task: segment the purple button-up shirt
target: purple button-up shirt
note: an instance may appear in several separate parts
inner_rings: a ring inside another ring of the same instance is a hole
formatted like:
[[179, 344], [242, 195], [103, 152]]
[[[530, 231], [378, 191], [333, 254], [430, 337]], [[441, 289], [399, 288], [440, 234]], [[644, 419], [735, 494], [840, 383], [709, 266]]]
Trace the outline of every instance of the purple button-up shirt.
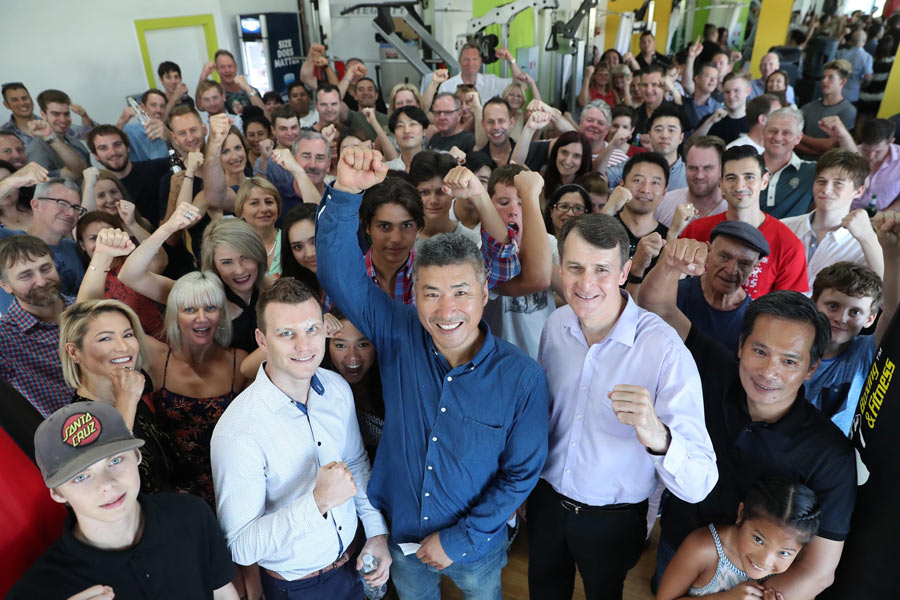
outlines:
[[879, 210], [884, 210], [894, 202], [900, 195], [900, 144], [891, 144], [887, 154], [880, 167], [870, 178], [870, 184], [862, 196], [852, 203], [852, 208], [866, 208], [870, 202], [873, 194], [877, 195], [876, 205]]
[[[577, 501], [594, 506], [641, 502], [652, 494], [659, 478], [673, 494], [690, 503], [704, 499], [718, 479], [715, 453], [705, 425], [703, 398], [699, 373], [692, 357], [675, 331], [656, 315], [638, 307], [626, 292], [622, 292], [626, 306], [610, 333], [600, 342], [588, 346], [576, 315], [569, 305], [558, 309], [549, 317], [542, 334], [538, 361], [547, 373], [549, 392], [549, 453], [541, 476], [559, 493]], [[671, 443], [664, 456], [651, 455], [638, 440], [633, 426], [621, 424], [613, 412], [608, 394], [616, 384], [640, 385], [649, 391], [659, 418], [671, 431]]]

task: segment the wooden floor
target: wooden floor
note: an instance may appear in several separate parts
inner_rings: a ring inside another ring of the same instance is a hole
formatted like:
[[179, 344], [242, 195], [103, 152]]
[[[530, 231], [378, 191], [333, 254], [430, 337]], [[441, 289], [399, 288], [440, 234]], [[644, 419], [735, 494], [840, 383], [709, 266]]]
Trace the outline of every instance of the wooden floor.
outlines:
[[[527, 582], [528, 550], [527, 534], [524, 525], [509, 551], [509, 561], [503, 572], [503, 600], [528, 600]], [[658, 526], [654, 530], [649, 544], [643, 553], [638, 563], [629, 573], [624, 586], [623, 600], [653, 600], [654, 597], [649, 588], [649, 581], [654, 569], [658, 534]], [[445, 577], [442, 581], [442, 596], [444, 600], [461, 600], [462, 595], [451, 581]], [[576, 583], [573, 600], [586, 600], [579, 575], [576, 577]]]

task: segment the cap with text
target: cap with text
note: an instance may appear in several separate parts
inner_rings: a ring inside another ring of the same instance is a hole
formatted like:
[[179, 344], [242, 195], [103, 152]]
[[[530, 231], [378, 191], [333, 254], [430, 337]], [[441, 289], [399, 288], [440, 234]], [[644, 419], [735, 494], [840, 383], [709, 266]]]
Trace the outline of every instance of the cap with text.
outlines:
[[135, 437], [126, 425], [121, 415], [113, 406], [99, 402], [76, 402], [57, 410], [37, 428], [34, 439], [36, 461], [48, 488], [54, 488], [68, 481], [98, 461], [126, 451], [142, 447], [145, 441]]

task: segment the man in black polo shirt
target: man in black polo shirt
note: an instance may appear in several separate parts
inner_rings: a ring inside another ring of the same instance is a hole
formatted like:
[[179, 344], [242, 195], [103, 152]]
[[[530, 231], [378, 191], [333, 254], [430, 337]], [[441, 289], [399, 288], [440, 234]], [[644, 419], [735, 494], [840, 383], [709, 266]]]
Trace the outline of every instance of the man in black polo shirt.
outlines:
[[145, 441], [135, 438], [114, 406], [98, 402], [81, 402], [62, 407], [39, 425], [34, 436], [36, 460], [53, 501], [67, 504], [73, 513], [66, 519], [62, 536], [18, 581], [6, 598], [34, 600], [69, 597], [89, 589], [95, 593], [78, 597], [116, 598], [212, 598], [216, 600], [237, 600], [238, 595], [231, 581], [236, 572], [215, 516], [202, 500], [188, 494], [159, 494], [140, 496], [139, 449]]
[[472, 154], [484, 156], [492, 169], [509, 164], [515, 144], [510, 135], [513, 126], [512, 111], [507, 101], [495, 96], [486, 102], [483, 109], [481, 126], [486, 134], [489, 142], [480, 149], [476, 149]]
[[635, 124], [635, 132], [639, 134], [647, 134], [650, 129], [654, 112], [662, 106], [671, 107], [681, 115], [681, 108], [672, 103], [664, 100], [666, 71], [664, 67], [655, 63], [642, 70], [640, 77], [640, 84], [644, 100], [642, 104], [636, 107], [638, 118]]
[[[750, 303], [742, 321], [738, 357], [690, 324], [680, 311], [667, 311], [663, 316], [682, 336], [698, 367], [703, 387], [706, 425], [716, 452], [720, 479], [711, 493], [700, 503], [692, 505], [670, 496], [664, 503], [657, 569], [658, 578], [681, 542], [691, 531], [711, 523], [735, 523], [738, 505], [753, 483], [764, 476], [779, 475], [807, 485], [816, 493], [822, 509], [821, 528], [788, 571], [766, 580], [766, 586], [782, 592], [786, 599], [811, 599], [831, 584], [850, 526], [856, 491], [856, 461], [852, 447], [842, 433], [803, 396], [803, 382], [814, 372], [830, 339], [830, 323], [810, 299], [797, 292], [783, 290], [769, 293]], [[702, 273], [706, 259], [707, 244], [681, 238], [665, 248], [657, 267], [690, 275]]]
[[90, 151], [101, 165], [115, 175], [126, 188], [139, 213], [151, 223], [154, 228], [158, 226], [163, 216], [160, 212], [158, 199], [160, 180], [168, 171], [169, 166], [168, 159], [157, 159], [145, 161], [132, 162], [129, 157], [130, 141], [126, 134], [114, 125], [99, 125], [88, 132], [87, 143]]

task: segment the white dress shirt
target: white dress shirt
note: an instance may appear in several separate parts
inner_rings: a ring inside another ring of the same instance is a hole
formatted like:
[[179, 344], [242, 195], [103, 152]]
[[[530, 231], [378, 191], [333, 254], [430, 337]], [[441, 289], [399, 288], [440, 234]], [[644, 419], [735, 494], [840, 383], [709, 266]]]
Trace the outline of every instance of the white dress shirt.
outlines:
[[[368, 537], [389, 533], [386, 524], [380, 513], [371, 506], [366, 494], [370, 468], [359, 431], [353, 398], [348, 384], [338, 374], [319, 368], [312, 380], [305, 411], [270, 381], [262, 364], [254, 382], [229, 405], [216, 425], [211, 441], [211, 462], [215, 487], [218, 518], [235, 562], [242, 565], [257, 563], [289, 580], [299, 579], [336, 561], [355, 538], [358, 514]], [[354, 498], [322, 515], [317, 507], [313, 494], [319, 467], [333, 461], [345, 461], [359, 490]]]
[[[491, 74], [477, 73], [475, 86], [480, 96], [482, 105], [495, 96], [500, 96], [507, 86], [512, 82], [512, 78], [504, 78]], [[456, 94], [458, 86], [463, 84], [462, 75], [458, 74], [445, 81], [439, 88], [439, 93], [451, 93]]]
[[[627, 304], [609, 334], [601, 341], [588, 346], [576, 315], [568, 305], [558, 309], [550, 316], [542, 334], [538, 360], [547, 373], [549, 393], [549, 454], [541, 476], [560, 494], [588, 505], [599, 506], [621, 503], [638, 503], [648, 498], [656, 489], [658, 477], [674, 495], [688, 502], [697, 502], [705, 498], [718, 480], [715, 451], [705, 426], [703, 395], [699, 374], [693, 359], [676, 332], [658, 316], [638, 307], [626, 292], [621, 292]], [[607, 394], [618, 384], [641, 386], [649, 391], [658, 417], [670, 430], [671, 442], [665, 455], [653, 455], [638, 441], [634, 427], [618, 422]]]
[[782, 219], [783, 223], [800, 239], [806, 252], [808, 277], [811, 290], [805, 294], [811, 296], [813, 283], [818, 273], [825, 268], [839, 261], [848, 261], [864, 266], [868, 266], [860, 242], [845, 227], [840, 227], [836, 230], [827, 232], [822, 240], [818, 240], [812, 226], [815, 211], [806, 214]]

